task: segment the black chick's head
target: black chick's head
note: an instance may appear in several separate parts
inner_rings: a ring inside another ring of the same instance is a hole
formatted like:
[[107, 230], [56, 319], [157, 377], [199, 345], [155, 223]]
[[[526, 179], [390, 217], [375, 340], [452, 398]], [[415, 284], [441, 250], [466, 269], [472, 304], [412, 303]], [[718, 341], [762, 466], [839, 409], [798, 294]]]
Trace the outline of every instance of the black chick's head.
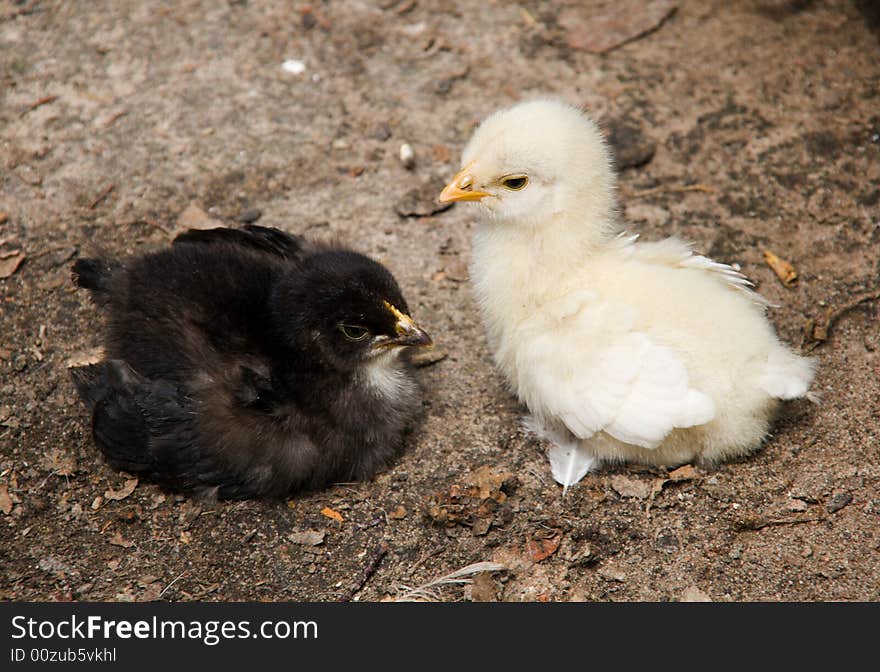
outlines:
[[319, 364], [340, 372], [352, 371], [376, 357], [394, 352], [405, 346], [426, 346], [432, 343], [430, 336], [415, 324], [409, 314], [409, 309], [393, 276], [384, 266], [361, 254], [346, 250], [329, 250], [308, 256], [303, 260], [298, 272], [282, 279], [273, 296], [272, 309], [283, 340], [292, 350], [301, 352], [311, 364]]

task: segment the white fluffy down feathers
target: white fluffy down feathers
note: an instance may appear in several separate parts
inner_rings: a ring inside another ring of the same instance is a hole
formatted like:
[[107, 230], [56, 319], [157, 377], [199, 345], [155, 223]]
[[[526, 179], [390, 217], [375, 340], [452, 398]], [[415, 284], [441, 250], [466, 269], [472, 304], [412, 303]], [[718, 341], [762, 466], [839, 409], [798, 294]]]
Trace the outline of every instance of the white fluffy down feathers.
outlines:
[[642, 243], [620, 230], [614, 194], [615, 178], [607, 148], [595, 125], [580, 111], [563, 103], [540, 99], [495, 113], [478, 127], [463, 153], [463, 168], [444, 190], [441, 199], [477, 201], [481, 218], [475, 237], [471, 278], [497, 366], [532, 416], [529, 426], [555, 443], [549, 455], [554, 478], [567, 488], [603, 461], [629, 461], [670, 466], [692, 460], [714, 462], [754, 451], [764, 440], [779, 400], [807, 396], [815, 362], [797, 355], [779, 341], [763, 311], [768, 304], [735, 269], [694, 254], [689, 245], [675, 238]]

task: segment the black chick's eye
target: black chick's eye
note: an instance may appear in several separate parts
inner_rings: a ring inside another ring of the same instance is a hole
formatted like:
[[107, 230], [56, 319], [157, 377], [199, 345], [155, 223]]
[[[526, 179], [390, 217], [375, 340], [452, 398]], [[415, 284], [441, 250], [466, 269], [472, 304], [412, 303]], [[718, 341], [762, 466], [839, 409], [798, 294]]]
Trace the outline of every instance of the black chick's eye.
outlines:
[[512, 176], [502, 179], [502, 186], [510, 190], [514, 191], [523, 189], [528, 183], [528, 178], [523, 175], [518, 176]]
[[338, 327], [347, 340], [355, 342], [362, 341], [369, 335], [369, 331], [364, 327], [356, 325], [350, 325], [342, 324]]

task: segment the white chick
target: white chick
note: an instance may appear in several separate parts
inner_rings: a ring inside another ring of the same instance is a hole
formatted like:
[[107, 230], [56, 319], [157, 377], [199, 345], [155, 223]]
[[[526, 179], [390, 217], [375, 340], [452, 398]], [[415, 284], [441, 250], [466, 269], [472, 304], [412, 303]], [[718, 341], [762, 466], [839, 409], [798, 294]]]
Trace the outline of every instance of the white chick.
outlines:
[[694, 460], [709, 464], [752, 452], [762, 444], [779, 401], [806, 396], [815, 371], [814, 361], [796, 355], [778, 339], [764, 312], [767, 302], [750, 289], [751, 283], [733, 268], [694, 254], [688, 244], [675, 238], [642, 243], [622, 232], [615, 199], [615, 176], [609, 151], [596, 125], [580, 110], [559, 101], [537, 100], [494, 113], [477, 128], [462, 154], [462, 168], [441, 193], [439, 201], [476, 201], [481, 219], [473, 240], [472, 282], [496, 364], [513, 391], [533, 415], [526, 424], [555, 444], [548, 454], [554, 478], [567, 488], [600, 463], [629, 461], [670, 466]]

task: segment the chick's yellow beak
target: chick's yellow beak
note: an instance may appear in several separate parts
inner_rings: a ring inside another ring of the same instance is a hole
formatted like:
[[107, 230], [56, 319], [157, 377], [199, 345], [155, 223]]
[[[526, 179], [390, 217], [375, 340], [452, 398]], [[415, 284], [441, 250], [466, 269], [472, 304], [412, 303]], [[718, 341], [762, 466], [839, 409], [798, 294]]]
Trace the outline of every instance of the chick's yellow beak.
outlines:
[[396, 337], [387, 341], [386, 344], [390, 346], [415, 346], [419, 347], [432, 345], [433, 341], [429, 334], [416, 325], [410, 316], [400, 311], [394, 306], [386, 301], [384, 306], [398, 319], [395, 325]]
[[443, 203], [447, 203], [457, 201], [464, 201], [479, 200], [490, 195], [486, 192], [473, 189], [474, 178], [470, 173], [471, 163], [453, 177], [451, 181], [444, 188], [438, 198], [438, 202]]

